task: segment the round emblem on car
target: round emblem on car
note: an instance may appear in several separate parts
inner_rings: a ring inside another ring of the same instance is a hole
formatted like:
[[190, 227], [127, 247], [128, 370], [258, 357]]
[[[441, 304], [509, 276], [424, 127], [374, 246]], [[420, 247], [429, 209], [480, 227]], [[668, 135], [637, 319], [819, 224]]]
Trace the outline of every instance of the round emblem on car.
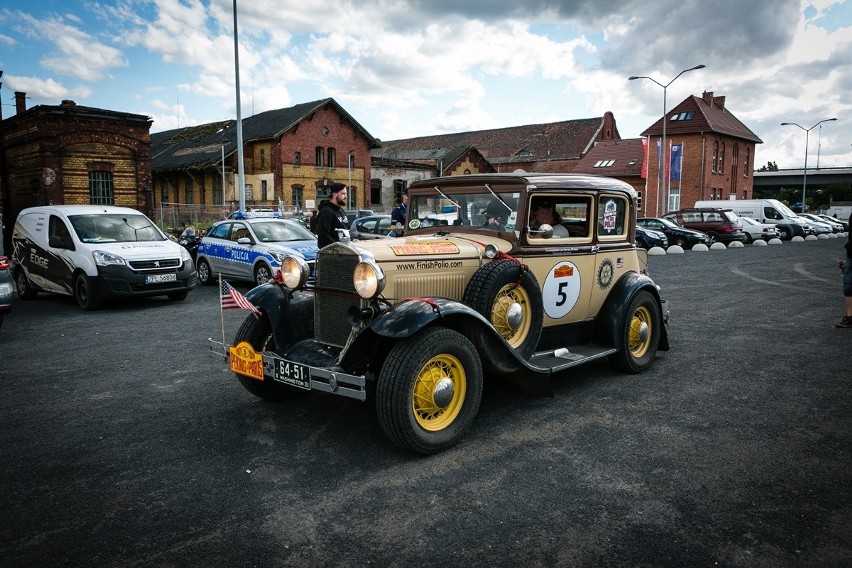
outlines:
[[601, 264], [598, 271], [597, 280], [599, 288], [604, 289], [608, 288], [611, 285], [614, 273], [613, 262], [609, 259], [604, 259]]

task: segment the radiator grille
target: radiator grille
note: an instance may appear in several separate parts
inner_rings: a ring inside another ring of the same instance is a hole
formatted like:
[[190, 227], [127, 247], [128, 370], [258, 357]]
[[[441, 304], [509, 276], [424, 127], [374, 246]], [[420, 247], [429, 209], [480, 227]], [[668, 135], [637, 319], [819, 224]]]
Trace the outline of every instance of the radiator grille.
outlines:
[[130, 261], [129, 264], [132, 269], [137, 270], [155, 270], [173, 268], [178, 268], [181, 264], [181, 260], [177, 258], [172, 258], [170, 259], [144, 260], [136, 261]]
[[392, 291], [386, 288], [386, 292], [394, 298], [399, 299], [424, 296], [445, 298], [460, 301], [463, 297], [467, 276], [463, 273], [454, 274], [413, 276], [395, 276], [392, 283], [393, 287]]
[[354, 270], [360, 259], [357, 253], [342, 245], [332, 245], [321, 250], [317, 256], [316, 267], [316, 287], [332, 292], [319, 292], [315, 299], [315, 312], [314, 316], [315, 336], [319, 342], [340, 347], [344, 346], [351, 330], [347, 315], [348, 308], [359, 301], [353, 297], [337, 295], [333, 292], [355, 293], [353, 282]]

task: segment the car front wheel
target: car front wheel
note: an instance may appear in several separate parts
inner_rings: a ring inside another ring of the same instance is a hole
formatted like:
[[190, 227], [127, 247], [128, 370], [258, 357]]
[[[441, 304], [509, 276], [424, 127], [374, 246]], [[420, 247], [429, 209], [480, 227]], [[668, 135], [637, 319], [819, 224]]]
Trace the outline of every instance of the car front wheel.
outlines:
[[208, 261], [203, 258], [197, 259], [197, 264], [196, 269], [199, 282], [203, 285], [208, 285], [213, 284], [213, 274], [210, 266]]
[[100, 301], [95, 297], [90, 278], [85, 274], [81, 273], [74, 279], [74, 288], [75, 298], [80, 308], [86, 311], [97, 310], [100, 306]]
[[483, 390], [483, 373], [480, 358], [472, 343], [462, 334], [446, 328], [436, 327], [425, 329], [395, 344], [388, 354], [378, 377], [376, 392], [376, 410], [381, 427], [391, 441], [404, 449], [421, 454], [433, 454], [456, 444], [472, 422], [478, 410]]
[[272, 280], [273, 276], [271, 268], [266, 264], [264, 262], [260, 262], [255, 269], [254, 274], [254, 281], [256, 285], [260, 285]]
[[[257, 316], [249, 314], [236, 333], [233, 343], [236, 347], [241, 341], [247, 341], [258, 354], [264, 351], [277, 351], [274, 337], [269, 319], [265, 315]], [[270, 401], [279, 401], [293, 398], [305, 393], [306, 391], [275, 382], [265, 377], [263, 381], [240, 374], [236, 374], [241, 384], [252, 394], [262, 399]]]
[[656, 354], [660, 338], [662, 321], [659, 307], [653, 295], [647, 291], [643, 290], [637, 293], [631, 301], [627, 312], [627, 316], [619, 333], [618, 351], [610, 357], [611, 362], [619, 369], [626, 372], [635, 373], [642, 372], [650, 366]]

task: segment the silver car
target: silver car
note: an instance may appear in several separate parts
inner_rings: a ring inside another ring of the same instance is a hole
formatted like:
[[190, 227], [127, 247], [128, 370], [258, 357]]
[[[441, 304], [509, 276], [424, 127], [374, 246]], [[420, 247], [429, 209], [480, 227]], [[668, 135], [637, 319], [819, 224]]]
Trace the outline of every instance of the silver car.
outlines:
[[373, 239], [387, 238], [392, 228], [390, 215], [375, 215], [356, 219], [351, 223], [350, 234], [352, 239], [366, 240]]
[[756, 240], [763, 240], [768, 241], [773, 238], [781, 238], [780, 232], [775, 225], [762, 223], [752, 218], [741, 216], [739, 218], [741, 222], [743, 231], [746, 235], [746, 242], [750, 243]]

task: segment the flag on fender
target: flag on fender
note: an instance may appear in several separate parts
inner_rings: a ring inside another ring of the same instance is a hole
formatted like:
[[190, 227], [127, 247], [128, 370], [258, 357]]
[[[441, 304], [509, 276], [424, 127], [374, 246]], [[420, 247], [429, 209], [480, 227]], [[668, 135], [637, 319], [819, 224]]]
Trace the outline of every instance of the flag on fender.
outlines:
[[231, 309], [245, 309], [250, 311], [257, 315], [261, 312], [243, 295], [224, 280], [221, 280], [221, 290], [220, 301], [222, 310]]

